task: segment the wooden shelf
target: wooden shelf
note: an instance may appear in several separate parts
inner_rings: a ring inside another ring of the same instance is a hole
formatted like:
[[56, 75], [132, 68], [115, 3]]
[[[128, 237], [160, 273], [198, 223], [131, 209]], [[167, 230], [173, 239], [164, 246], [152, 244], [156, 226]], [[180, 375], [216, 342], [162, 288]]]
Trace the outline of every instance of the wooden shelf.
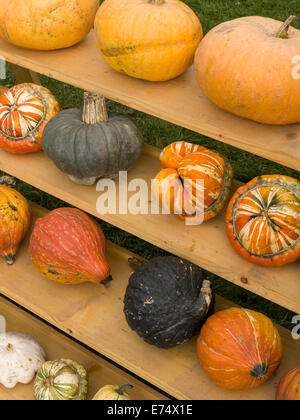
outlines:
[[192, 68], [178, 79], [163, 83], [151, 83], [138, 80], [119, 74], [108, 67], [97, 51], [94, 40], [95, 35], [92, 31], [83, 42], [72, 48], [53, 52], [40, 52], [20, 49], [0, 40], [0, 55], [10, 62], [89, 91], [101, 93], [107, 97], [118, 102], [200, 133], [292, 168], [298, 170], [300, 166], [300, 124], [280, 127], [263, 125], [236, 117], [218, 108], [206, 99], [196, 83]]
[[[214, 399], [245, 399], [249, 400], [264, 399], [274, 399], [276, 385], [280, 376], [288, 369], [300, 363], [300, 342], [292, 340], [290, 332], [280, 328], [280, 332], [284, 342], [285, 352], [283, 363], [277, 376], [256, 390], [231, 392], [218, 388], [211, 382], [202, 370], [197, 360], [196, 352], [195, 339], [181, 346], [168, 350], [162, 350], [144, 343], [127, 325], [123, 312], [123, 298], [131, 271], [128, 262], [128, 257], [132, 257], [131, 253], [112, 244], [108, 245], [108, 256], [114, 279], [108, 286], [88, 284], [77, 286], [65, 286], [49, 281], [33, 267], [27, 253], [28, 245], [26, 241], [20, 250], [16, 263], [12, 266], [8, 267], [4, 261], [0, 261], [0, 292], [55, 326], [134, 373], [176, 398], [209, 400]], [[45, 215], [46, 211], [37, 206], [33, 206], [34, 218]], [[233, 304], [217, 298], [217, 309], [223, 309]]]
[[[0, 169], [38, 188], [110, 223], [159, 247], [188, 260], [242, 287], [295, 312], [300, 314], [300, 261], [282, 268], [266, 268], [251, 264], [236, 253], [228, 241], [225, 230], [225, 217], [224, 212], [216, 218], [199, 226], [185, 226], [184, 222], [172, 215], [120, 215], [98, 215], [96, 208], [96, 202], [101, 193], [96, 191], [96, 187], [80, 186], [71, 182], [66, 175], [59, 171], [52, 162], [42, 153], [19, 156], [15, 156], [0, 149]], [[159, 170], [159, 150], [146, 146], [145, 152], [135, 168], [129, 174], [128, 180], [139, 178], [146, 179], [148, 186]], [[149, 207], [149, 202], [142, 203], [144, 207]]]
[[[0, 297], [0, 314], [6, 318], [7, 324], [7, 331], [19, 332], [29, 334], [36, 338], [40, 344], [46, 351], [47, 360], [54, 360], [60, 358], [70, 358], [82, 364], [87, 369], [89, 376], [89, 388], [88, 399], [91, 400], [97, 391], [103, 386], [107, 384], [116, 384], [120, 385], [128, 383], [132, 384], [134, 388], [130, 393], [132, 400], [143, 400], [166, 399], [163, 395], [117, 368], [73, 341], [19, 308]], [[19, 384], [13, 389], [8, 389], [0, 384], [0, 400], [34, 400], [32, 388], [34, 383], [26, 385]]]

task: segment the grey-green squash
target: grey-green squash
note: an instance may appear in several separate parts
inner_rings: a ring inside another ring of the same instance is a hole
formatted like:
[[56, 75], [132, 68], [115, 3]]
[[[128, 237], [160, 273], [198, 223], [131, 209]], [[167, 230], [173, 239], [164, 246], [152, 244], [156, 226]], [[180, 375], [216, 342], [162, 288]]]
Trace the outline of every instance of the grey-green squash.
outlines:
[[42, 146], [47, 156], [54, 161], [55, 165], [62, 171], [69, 175], [72, 181], [80, 184], [91, 185], [99, 178], [113, 178], [119, 175], [119, 171], [127, 171], [133, 167], [141, 155], [144, 143], [142, 135], [134, 121], [130, 117], [120, 114], [108, 114], [106, 110], [105, 99], [102, 95], [85, 92], [84, 97], [84, 105], [83, 112], [78, 109], [70, 109], [62, 111], [49, 121], [44, 130], [42, 140]]
[[45, 362], [37, 373], [34, 384], [34, 396], [36, 400], [87, 400], [88, 384], [88, 375], [86, 369], [76, 362], [68, 359], [60, 359], [58, 360]]

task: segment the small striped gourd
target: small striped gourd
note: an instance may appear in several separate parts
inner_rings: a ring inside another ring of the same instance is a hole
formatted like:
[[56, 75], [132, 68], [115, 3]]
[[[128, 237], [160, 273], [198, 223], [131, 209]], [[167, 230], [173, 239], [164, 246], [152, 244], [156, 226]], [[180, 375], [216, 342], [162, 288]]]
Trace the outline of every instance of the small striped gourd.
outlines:
[[120, 387], [119, 386], [111, 385], [106, 385], [99, 390], [93, 398], [93, 400], [130, 400], [130, 397], [127, 392], [124, 392], [128, 389], [132, 389], [134, 387], [131, 385], [124, 385]]

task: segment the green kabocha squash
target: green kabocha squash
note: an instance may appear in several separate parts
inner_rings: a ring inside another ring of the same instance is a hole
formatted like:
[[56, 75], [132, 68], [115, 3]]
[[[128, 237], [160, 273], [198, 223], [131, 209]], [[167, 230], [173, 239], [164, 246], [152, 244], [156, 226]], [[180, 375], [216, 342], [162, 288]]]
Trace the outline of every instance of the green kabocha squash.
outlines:
[[93, 185], [98, 178], [107, 177], [114, 178], [122, 171], [126, 171], [132, 168], [141, 155], [144, 143], [143, 138], [137, 126], [130, 117], [119, 114], [107, 114], [104, 96], [85, 92], [83, 113], [80, 109], [69, 109], [61, 112], [46, 125], [42, 140], [42, 145], [45, 152], [61, 171], [65, 172], [75, 182], [80, 184]]
[[34, 384], [34, 395], [36, 400], [86, 400], [88, 389], [88, 374], [84, 367], [79, 364], [78, 363], [68, 359], [60, 359], [58, 360], [45, 362], [38, 372]]
[[132, 275], [129, 281], [124, 300], [124, 312], [129, 326], [148, 343], [166, 349], [182, 344], [198, 333], [209, 315], [213, 314], [214, 304], [214, 298], [209, 281], [205, 280], [202, 270], [190, 262], [172, 256], [155, 258], [148, 262], [142, 263]]

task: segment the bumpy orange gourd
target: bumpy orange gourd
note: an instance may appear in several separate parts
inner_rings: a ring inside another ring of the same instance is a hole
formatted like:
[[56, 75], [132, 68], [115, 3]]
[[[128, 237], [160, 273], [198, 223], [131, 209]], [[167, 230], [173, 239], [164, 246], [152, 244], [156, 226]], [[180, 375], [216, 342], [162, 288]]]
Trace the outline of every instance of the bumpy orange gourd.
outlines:
[[31, 213], [29, 205], [26, 199], [17, 191], [12, 188], [0, 184], [0, 255], [5, 258], [9, 266], [15, 262], [17, 252], [20, 244], [28, 232], [31, 224]]
[[276, 400], [283, 401], [290, 400], [294, 401], [296, 400], [300, 401], [300, 366], [297, 366], [289, 371], [281, 380], [277, 388]]
[[233, 308], [219, 312], [209, 318], [204, 325], [197, 342], [197, 351], [200, 363], [202, 367], [216, 385], [229, 389], [241, 389], [254, 388], [267, 381], [276, 371], [280, 364], [283, 354], [281, 339], [277, 330], [270, 319], [262, 314], [249, 310], [237, 308]]
[[87, 282], [98, 283], [110, 281], [110, 268], [105, 256], [106, 244], [104, 235], [100, 227], [88, 216], [80, 210], [71, 208], [60, 208], [51, 212], [46, 216], [37, 220], [30, 241], [29, 254], [34, 265], [48, 278], [57, 282], [67, 284], [78, 284]]
[[28, 83], [17, 85], [3, 93], [0, 97], [0, 147], [8, 152], [16, 154], [23, 154], [40, 151], [42, 148], [41, 141], [44, 128], [48, 121], [60, 111], [60, 106], [49, 90], [41, 86]]
[[241, 256], [254, 263], [270, 267], [282, 266], [294, 262], [300, 258], [300, 182], [296, 179], [280, 175], [265, 175], [254, 179], [247, 184], [239, 188], [234, 195], [228, 207], [226, 219], [227, 234], [232, 245]]
[[[183, 220], [188, 221], [192, 224], [197, 224], [215, 217], [222, 209], [229, 194], [233, 173], [230, 163], [214, 151], [209, 150], [204, 147], [185, 142], [177, 142], [171, 144], [164, 149], [161, 154], [161, 166], [163, 169], [155, 178], [152, 188], [153, 195], [160, 204], [165, 210], [170, 209], [170, 212], [174, 213]], [[196, 183], [200, 180], [200, 184]]]
[[98, 50], [107, 63], [115, 70], [130, 76], [151, 81], [165, 81], [177, 77], [192, 65], [196, 49], [203, 36], [202, 28], [198, 18], [190, 8], [179, 0], [105, 0], [97, 12], [95, 23]]
[[281, 27], [282, 22], [263, 17], [251, 16], [253, 17], [244, 17], [218, 25], [207, 34], [201, 43], [195, 55], [195, 72], [197, 80], [202, 90], [209, 99], [223, 109], [232, 113], [261, 123], [281, 125], [300, 122], [300, 31], [292, 27], [288, 28], [288, 23], [293, 22], [293, 18], [288, 21], [285, 28]]
[[29, 49], [42, 50], [54, 50], [69, 47], [81, 41], [89, 32], [93, 28], [94, 18], [99, 4], [99, 0], [69, 0], [65, 1], [59, 0], [0, 0], [0, 37], [9, 42], [17, 46]]

